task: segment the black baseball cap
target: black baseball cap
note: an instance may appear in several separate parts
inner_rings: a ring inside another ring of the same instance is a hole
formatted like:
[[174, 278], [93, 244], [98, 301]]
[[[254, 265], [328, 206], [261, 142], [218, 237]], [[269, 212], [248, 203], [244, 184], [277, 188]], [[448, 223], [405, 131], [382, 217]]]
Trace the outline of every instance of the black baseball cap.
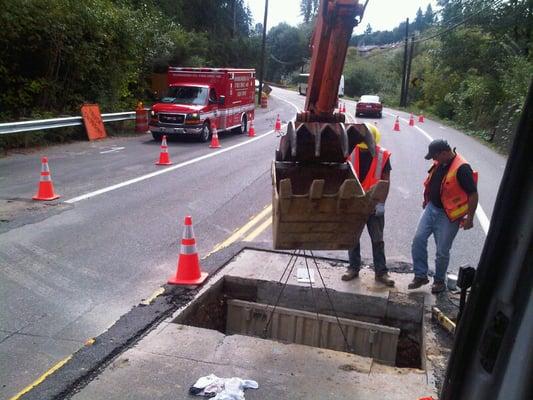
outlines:
[[429, 144], [428, 148], [428, 152], [425, 157], [426, 161], [431, 159], [437, 154], [443, 151], [449, 151], [452, 149], [451, 148], [447, 141], [443, 139], [435, 139]]

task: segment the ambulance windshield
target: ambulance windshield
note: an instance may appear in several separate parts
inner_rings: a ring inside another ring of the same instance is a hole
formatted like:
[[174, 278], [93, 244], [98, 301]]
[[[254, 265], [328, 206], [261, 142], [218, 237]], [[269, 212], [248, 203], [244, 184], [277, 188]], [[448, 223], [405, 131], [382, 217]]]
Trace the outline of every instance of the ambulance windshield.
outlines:
[[162, 98], [162, 103], [190, 104], [188, 105], [202, 105], [206, 104], [208, 95], [208, 88], [204, 87], [184, 86], [173, 86], [169, 88], [166, 97]]

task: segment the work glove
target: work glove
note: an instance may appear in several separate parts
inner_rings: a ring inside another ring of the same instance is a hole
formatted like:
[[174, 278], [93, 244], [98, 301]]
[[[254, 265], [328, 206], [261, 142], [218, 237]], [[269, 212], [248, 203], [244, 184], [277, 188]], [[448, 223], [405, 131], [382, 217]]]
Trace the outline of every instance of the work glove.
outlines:
[[385, 210], [385, 203], [378, 203], [375, 208], [375, 216], [381, 217], [379, 216], [384, 216]]

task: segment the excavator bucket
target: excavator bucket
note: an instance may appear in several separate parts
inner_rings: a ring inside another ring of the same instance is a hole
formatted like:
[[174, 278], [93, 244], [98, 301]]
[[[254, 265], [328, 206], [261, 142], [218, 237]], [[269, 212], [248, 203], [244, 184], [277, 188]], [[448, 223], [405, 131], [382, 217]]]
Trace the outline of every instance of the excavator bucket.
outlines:
[[273, 244], [275, 249], [341, 250], [352, 248], [360, 236], [369, 216], [374, 210], [376, 204], [384, 199], [387, 189], [387, 182], [381, 181], [368, 192], [364, 191], [350, 163], [345, 161], [357, 143], [365, 142], [372, 153], [376, 148], [372, 136], [364, 124], [323, 124], [314, 122], [301, 124], [297, 129], [293, 123], [289, 122], [286, 135], [282, 137], [276, 159], [272, 164], [273, 204]]

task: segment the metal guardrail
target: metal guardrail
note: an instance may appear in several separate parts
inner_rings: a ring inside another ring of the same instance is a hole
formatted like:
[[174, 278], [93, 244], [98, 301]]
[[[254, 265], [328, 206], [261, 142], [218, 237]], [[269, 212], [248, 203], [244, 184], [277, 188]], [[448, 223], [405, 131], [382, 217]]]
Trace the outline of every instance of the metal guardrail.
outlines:
[[[83, 120], [81, 116], [73, 117], [57, 118], [38, 120], [4, 123], [0, 123], [0, 135], [3, 134], [18, 133], [58, 128], [83, 125]], [[125, 112], [101, 114], [104, 123], [135, 119], [135, 111], [131, 112]]]

